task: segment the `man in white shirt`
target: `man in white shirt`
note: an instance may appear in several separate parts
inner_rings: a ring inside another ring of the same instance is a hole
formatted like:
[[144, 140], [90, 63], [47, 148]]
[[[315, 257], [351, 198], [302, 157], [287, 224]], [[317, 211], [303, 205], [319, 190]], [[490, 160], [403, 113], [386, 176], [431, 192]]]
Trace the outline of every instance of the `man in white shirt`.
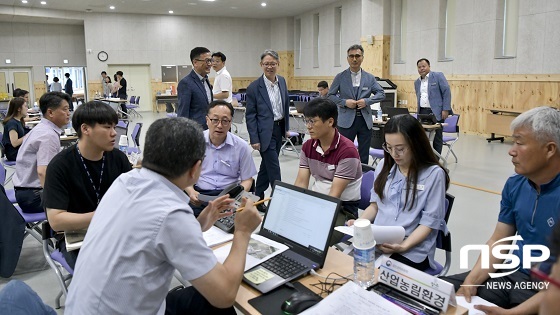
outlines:
[[212, 68], [215, 70], [217, 74], [214, 80], [213, 91], [212, 91], [214, 99], [220, 100], [224, 100], [231, 104], [232, 100], [232, 80], [230, 74], [227, 70], [225, 65], [226, 57], [222, 52], [216, 52], [212, 54]]

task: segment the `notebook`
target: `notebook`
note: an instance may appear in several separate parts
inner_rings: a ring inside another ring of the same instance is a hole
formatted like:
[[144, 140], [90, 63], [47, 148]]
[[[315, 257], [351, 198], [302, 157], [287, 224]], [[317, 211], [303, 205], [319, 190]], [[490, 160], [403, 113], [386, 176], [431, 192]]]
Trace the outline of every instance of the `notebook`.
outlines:
[[384, 109], [383, 113], [388, 115], [389, 118], [391, 118], [397, 115], [405, 114], [409, 114], [409, 112], [408, 108], [386, 107], [388, 108], [384, 108]]
[[[339, 199], [281, 182], [276, 181], [272, 194], [272, 198], [268, 205], [268, 209], [265, 215], [259, 235], [289, 247], [288, 249], [246, 271], [243, 280], [251, 286], [261, 292], [266, 293], [284, 284], [308, 273], [313, 269], [318, 269], [323, 267], [327, 254], [329, 241], [341, 203]], [[295, 261], [297, 271], [285, 275], [285, 270], [276, 270], [270, 265], [278, 259], [280, 267], [287, 265], [286, 260]]]

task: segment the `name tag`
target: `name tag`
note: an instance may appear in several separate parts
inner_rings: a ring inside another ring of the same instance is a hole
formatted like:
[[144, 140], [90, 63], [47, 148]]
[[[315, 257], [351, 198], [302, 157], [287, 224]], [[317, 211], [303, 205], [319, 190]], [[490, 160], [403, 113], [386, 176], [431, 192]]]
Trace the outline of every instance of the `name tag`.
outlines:
[[426, 185], [417, 184], [417, 190], [422, 191], [424, 190], [425, 186]]
[[368, 90], [370, 88], [366, 87], [362, 87], [362, 91]]
[[326, 168], [329, 170], [334, 170], [335, 169], [335, 165], [330, 165]]
[[433, 86], [437, 85], [437, 83], [431, 83], [432, 87]]

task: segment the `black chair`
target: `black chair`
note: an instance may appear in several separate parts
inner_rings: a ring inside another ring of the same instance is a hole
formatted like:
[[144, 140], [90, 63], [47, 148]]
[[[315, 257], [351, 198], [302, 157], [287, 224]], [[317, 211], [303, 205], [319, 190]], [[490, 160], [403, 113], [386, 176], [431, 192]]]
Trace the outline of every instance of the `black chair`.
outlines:
[[[436, 262], [436, 268], [429, 268], [423, 272], [436, 276], [440, 277], [446, 275], [450, 267], [451, 263], [451, 234], [450, 230], [446, 235], [443, 231], [439, 230], [438, 235], [436, 241], [436, 248], [441, 249], [445, 251], [445, 261], [444, 265], [439, 264], [441, 263]], [[447, 225], [455, 197], [452, 194], [446, 193], [446, 205], [447, 205], [445, 217], [444, 218]]]

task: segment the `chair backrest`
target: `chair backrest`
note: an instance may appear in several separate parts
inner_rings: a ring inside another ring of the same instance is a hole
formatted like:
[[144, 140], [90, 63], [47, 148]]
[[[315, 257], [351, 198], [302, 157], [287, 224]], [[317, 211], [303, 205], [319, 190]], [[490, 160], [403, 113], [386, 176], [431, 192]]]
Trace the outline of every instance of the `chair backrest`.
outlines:
[[454, 115], [456, 114], [449, 116], [445, 120], [446, 125], [443, 126], [443, 132], [450, 133], [455, 133], [459, 132], [458, 127], [458, 122], [460, 115]]
[[120, 120], [119, 120], [116, 126], [127, 129], [128, 127], [129, 122], [128, 121]]
[[6, 172], [7, 172], [3, 164], [4, 163], [0, 163], [0, 185], [4, 186], [5, 184], [6, 176]]
[[114, 146], [115, 149], [119, 149], [119, 141], [122, 135], [128, 136], [127, 135], [127, 128], [118, 125], [114, 127], [117, 134], [116, 139]]
[[359, 209], [366, 209], [370, 204], [371, 190], [373, 186], [375, 174], [374, 176], [374, 168], [366, 164], [362, 164], [362, 181], [360, 189], [361, 197], [359, 203]]
[[133, 140], [136, 147], [140, 147], [139, 138], [140, 138], [140, 134], [143, 123], [136, 123], [136, 124], [132, 132], [131, 136]]
[[136, 100], [136, 96], [131, 96], [129, 102], [131, 104], [135, 104]]
[[138, 105], [139, 105], [140, 97], [139, 95], [137, 98], [136, 96], [136, 99], [135, 104]]
[[[450, 231], [446, 236], [444, 232], [440, 230], [439, 232], [438, 230], [438, 235], [436, 241], [436, 247], [440, 249], [444, 250], [448, 252], [451, 252], [451, 240]], [[445, 216], [444, 218], [446, 223], [448, 222], [449, 218], [451, 212], [455, 197], [452, 195], [448, 193], [446, 193], [445, 200], [446, 207], [446, 211]]]

